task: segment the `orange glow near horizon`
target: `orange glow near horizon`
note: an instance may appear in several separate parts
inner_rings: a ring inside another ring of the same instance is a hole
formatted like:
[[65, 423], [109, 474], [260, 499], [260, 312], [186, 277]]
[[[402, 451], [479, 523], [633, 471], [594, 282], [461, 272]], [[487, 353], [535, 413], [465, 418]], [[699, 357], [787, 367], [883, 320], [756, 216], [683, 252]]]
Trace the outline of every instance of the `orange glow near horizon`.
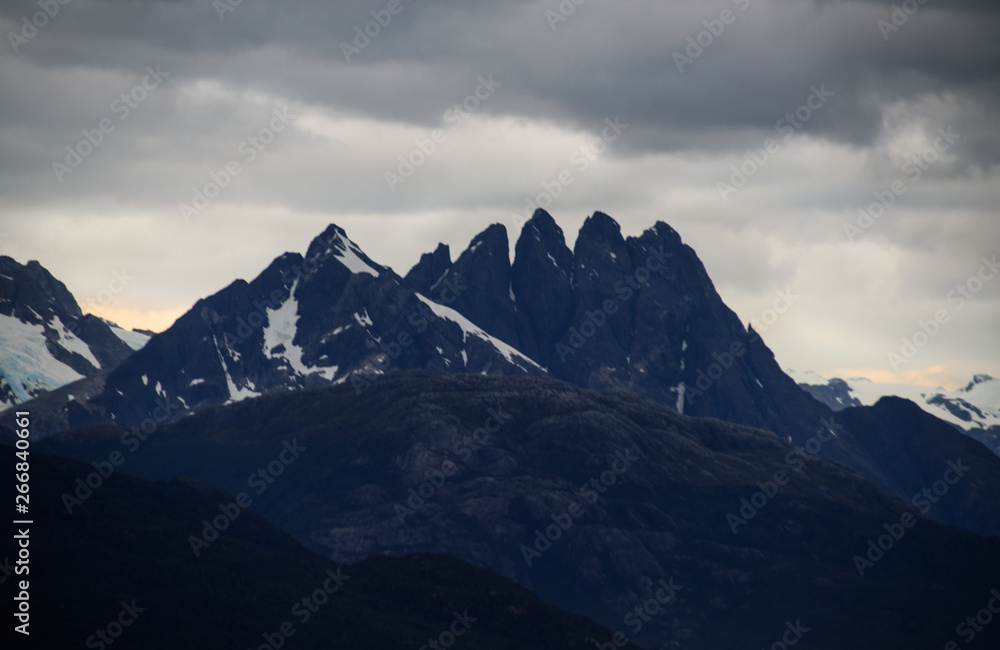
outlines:
[[918, 385], [932, 387], [941, 387], [947, 390], [955, 390], [967, 385], [972, 375], [966, 372], [955, 369], [949, 369], [942, 365], [933, 365], [924, 368], [894, 371], [885, 368], [873, 367], [840, 368], [833, 371], [818, 373], [827, 378], [836, 377], [846, 379], [852, 377], [861, 377], [866, 378], [874, 382]]
[[178, 307], [170, 309], [153, 310], [141, 309], [115, 303], [104, 306], [80, 306], [85, 312], [89, 312], [99, 317], [112, 321], [125, 330], [138, 329], [147, 330], [158, 333], [167, 329], [182, 315], [186, 312], [187, 308]]

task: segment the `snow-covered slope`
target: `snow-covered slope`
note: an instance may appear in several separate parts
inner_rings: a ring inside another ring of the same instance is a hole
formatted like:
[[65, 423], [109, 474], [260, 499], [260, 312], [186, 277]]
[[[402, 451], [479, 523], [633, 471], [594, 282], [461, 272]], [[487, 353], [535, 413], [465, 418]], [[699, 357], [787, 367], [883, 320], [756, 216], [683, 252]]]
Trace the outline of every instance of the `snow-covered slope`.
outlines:
[[789, 370], [788, 374], [816, 398], [837, 410], [851, 406], [872, 405], [884, 396], [896, 396], [910, 399], [928, 412], [964, 430], [983, 429], [1000, 426], [1000, 380], [984, 374], [975, 375], [971, 382], [963, 388], [951, 391], [940, 387], [876, 382], [860, 377], [845, 379], [826, 379], [815, 373]]
[[151, 336], [147, 334], [133, 330], [126, 330], [113, 323], [107, 323], [115, 335], [133, 350], [139, 350], [148, 342]]
[[44, 393], [114, 366], [144, 344], [150, 337], [134, 332], [126, 332], [91, 315], [84, 315], [70, 292], [41, 265], [33, 261], [23, 265], [9, 257], [0, 257], [0, 409], [18, 404]]
[[[7, 406], [25, 401], [41, 393], [83, 378], [82, 374], [56, 359], [49, 350], [44, 326], [24, 322], [14, 317], [0, 314], [0, 395], [0, 404]], [[72, 336], [64, 326], [59, 328], [61, 336]]]

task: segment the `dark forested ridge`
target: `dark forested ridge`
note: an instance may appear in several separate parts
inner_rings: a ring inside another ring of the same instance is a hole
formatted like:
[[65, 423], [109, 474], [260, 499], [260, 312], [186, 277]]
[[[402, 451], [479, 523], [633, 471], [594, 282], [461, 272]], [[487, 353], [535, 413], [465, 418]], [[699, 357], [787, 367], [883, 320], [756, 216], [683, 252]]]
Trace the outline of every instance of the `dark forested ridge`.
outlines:
[[[204, 411], [156, 431], [132, 453], [122, 448], [122, 429], [103, 426], [63, 433], [39, 445], [48, 452], [99, 462], [117, 449], [127, 456], [119, 470], [157, 479], [186, 475], [252, 500], [252, 508], [312, 549], [343, 563], [369, 556], [435, 551], [496, 570], [564, 609], [593, 617], [612, 630], [621, 629], [647, 647], [723, 648], [765, 645], [789, 618], [811, 628], [809, 647], [883, 648], [890, 637], [901, 647], [940, 648], [964, 613], [989, 593], [999, 542], [933, 523], [908, 504], [890, 497], [853, 471], [798, 450], [769, 433], [716, 420], [689, 418], [628, 391], [589, 391], [547, 378], [477, 376], [410, 371], [376, 378], [358, 390], [349, 385], [268, 397]], [[683, 586], [675, 600], [631, 634], [626, 615], [654, 595], [661, 579]], [[870, 565], [864, 563], [869, 541], [902, 529], [902, 537]], [[99, 490], [74, 508], [82, 513], [104, 498]], [[961, 496], [972, 484], [960, 482], [952, 489]], [[201, 534], [191, 524], [177, 534]], [[74, 488], [69, 476], [62, 489]]]

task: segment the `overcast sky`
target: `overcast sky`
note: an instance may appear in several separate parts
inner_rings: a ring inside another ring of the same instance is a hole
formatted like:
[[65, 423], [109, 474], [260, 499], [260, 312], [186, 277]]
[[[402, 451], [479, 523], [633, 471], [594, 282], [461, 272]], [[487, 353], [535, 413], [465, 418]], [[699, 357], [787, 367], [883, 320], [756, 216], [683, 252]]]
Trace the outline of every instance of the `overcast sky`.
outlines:
[[[600, 209], [614, 217], [629, 236], [665, 220], [698, 252], [723, 297], [745, 322], [764, 317], [781, 290], [799, 297], [763, 334], [784, 368], [955, 387], [980, 371], [1000, 376], [1000, 280], [981, 258], [1000, 257], [1000, 8], [996, 2], [837, 2], [746, 0], [703, 2], [509, 0], [241, 1], [52, 0], [49, 18], [36, 1], [5, 0], [0, 9], [0, 254], [39, 261], [68, 285], [84, 309], [130, 326], [162, 330], [195, 302], [239, 277], [251, 279], [282, 251], [302, 251], [328, 223], [338, 223], [372, 258], [403, 273], [441, 240], [457, 255], [477, 232], [499, 221], [515, 241], [530, 199], [548, 208], [572, 241], [586, 216]], [[902, 342], [937, 312], [945, 322], [906, 360]], [[112, 296], [113, 278], [124, 271], [128, 286]], [[215, 197], [195, 203], [196, 188]], [[420, 164], [401, 170], [400, 155]], [[967, 296], [948, 293], [961, 283]]]

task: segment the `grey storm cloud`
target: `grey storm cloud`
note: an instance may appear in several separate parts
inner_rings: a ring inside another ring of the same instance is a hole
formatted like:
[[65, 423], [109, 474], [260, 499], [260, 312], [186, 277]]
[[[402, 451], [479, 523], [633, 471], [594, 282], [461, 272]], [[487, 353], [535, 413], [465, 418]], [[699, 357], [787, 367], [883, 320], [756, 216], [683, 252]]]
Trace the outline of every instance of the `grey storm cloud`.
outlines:
[[[182, 243], [213, 270], [201, 279], [164, 285], [149, 295], [175, 305], [188, 304], [274, 257], [266, 235], [240, 231], [244, 249], [205, 259], [212, 238], [230, 238], [239, 215], [265, 231], [281, 214], [299, 224], [288, 231], [305, 240], [333, 220], [371, 234], [378, 261], [405, 267], [440, 239], [460, 248], [490, 221], [503, 220], [516, 237], [514, 214], [524, 211], [584, 143], [599, 137], [607, 118], [619, 118], [629, 128], [551, 209], [571, 238], [585, 213], [611, 211], [629, 235], [665, 218], [691, 241], [740, 315], [750, 315], [780, 283], [809, 281], [803, 263], [826, 270], [851, 267], [842, 286], [816, 285], [843, 299], [841, 311], [821, 314], [847, 330], [865, 321], [883, 347], [977, 259], [1000, 249], [995, 183], [1000, 150], [1000, 7], [996, 2], [721, 0], [706, 3], [641, 0], [397, 0], [351, 2], [227, 0], [40, 0], [57, 11], [29, 39], [19, 35], [41, 10], [39, 0], [9, 0], [0, 5], [0, 194], [0, 231], [37, 242], [34, 254], [60, 256], [70, 244], [42, 241], [69, 223], [94, 234], [99, 214], [114, 223], [149, 221], [148, 238], [172, 244], [134, 252], [134, 266], [162, 274], [178, 263], [170, 249]], [[482, 77], [497, 79], [499, 88], [475, 108], [478, 119], [461, 126], [442, 153], [397, 191], [388, 189], [383, 175], [422, 138], [447, 125], [447, 111], [475, 91]], [[177, 207], [234, 159], [248, 171], [228, 189], [215, 213], [182, 227]], [[891, 182], [903, 178], [910, 192], [849, 249], [842, 229]], [[715, 190], [750, 151], [761, 150], [770, 137], [782, 148], [732, 200]], [[266, 126], [276, 105], [299, 117], [252, 163], [239, 149]], [[999, 283], [979, 296], [968, 339], [995, 342]], [[52, 167], [105, 119], [115, 128], [77, 168], [61, 175]], [[948, 127], [962, 138], [914, 178], [903, 176], [909, 161]], [[870, 282], [877, 288], [894, 287], [905, 306], [893, 312], [873, 299], [851, 303], [851, 284]], [[129, 255], [118, 239], [89, 234], [80, 240], [117, 260]], [[377, 228], [406, 221], [404, 244], [376, 236]], [[155, 88], [140, 91], [148, 65], [167, 74]], [[121, 96], [142, 96], [123, 118]], [[977, 356], [957, 344], [943, 356]], [[890, 274], [876, 282], [860, 270]], [[841, 251], [821, 257], [811, 246]]]
[[[443, 97], [463, 97], [476, 73], [493, 73], [506, 82], [505, 92], [486, 109], [492, 114], [548, 119], [586, 129], [610, 115], [625, 115], [643, 130], [643, 137], [630, 139], [628, 150], [717, 150], [744, 145], [807, 100], [813, 86], [824, 84], [836, 98], [808, 123], [809, 133], [862, 146], [878, 135], [887, 103], [946, 92], [956, 96], [955, 124], [977, 129], [979, 146], [964, 150], [972, 163], [993, 164], [998, 150], [995, 129], [984, 128], [1000, 107], [1000, 23], [995, 3], [911, 2], [919, 9], [886, 40], [876, 21], [891, 19], [893, 3], [821, 3], [750, 0], [708, 3], [586, 1], [571, 14], [552, 29], [545, 12], [559, 12], [558, 1], [501, 3], [400, 0], [402, 10], [347, 64], [342, 48], [389, 2], [324, 3], [320, 2], [242, 3], [220, 17], [212, 2], [92, 2], [73, 0], [19, 54], [38, 66], [83, 68], [82, 77], [96, 70], [134, 71], [136, 61], [159, 61], [179, 78], [220, 78], [239, 87], [253, 87], [367, 116], [431, 126], [441, 119]], [[38, 9], [36, 2], [19, 1], [3, 5], [9, 28]], [[689, 44], [709, 32], [705, 20], [725, 29], [699, 51]], [[17, 96], [4, 95], [4, 122], [19, 114]], [[679, 73], [674, 54], [697, 55]], [[717, 21], [723, 9], [734, 14], [729, 26]], [[34, 124], [44, 123], [47, 115], [32, 112]], [[250, 52], [272, 53], [271, 65], [266, 56], [246, 56]]]

